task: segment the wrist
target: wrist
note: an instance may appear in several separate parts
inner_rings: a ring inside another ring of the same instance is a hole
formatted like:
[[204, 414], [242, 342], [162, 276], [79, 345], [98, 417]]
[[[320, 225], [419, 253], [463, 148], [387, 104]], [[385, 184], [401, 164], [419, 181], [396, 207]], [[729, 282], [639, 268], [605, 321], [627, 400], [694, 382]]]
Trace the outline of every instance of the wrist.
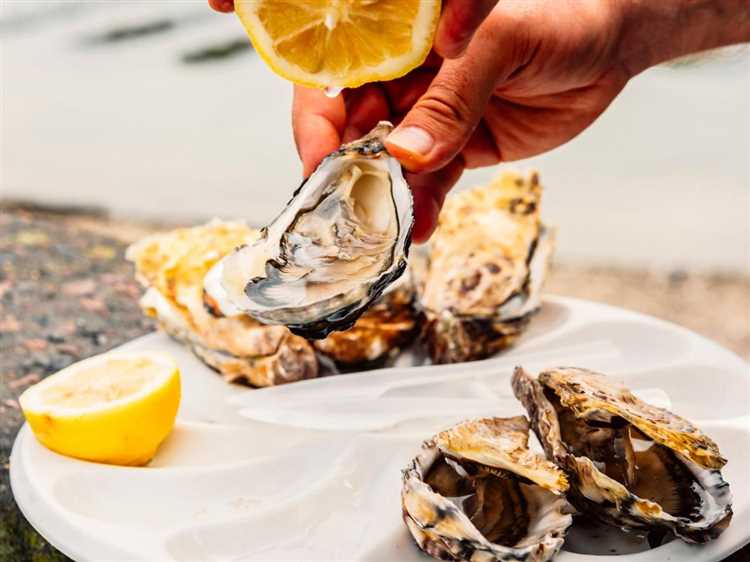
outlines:
[[615, 0], [621, 13], [622, 27], [619, 43], [618, 58], [631, 77], [662, 62], [700, 51], [750, 41], [750, 2], [745, 0], [637, 0]]

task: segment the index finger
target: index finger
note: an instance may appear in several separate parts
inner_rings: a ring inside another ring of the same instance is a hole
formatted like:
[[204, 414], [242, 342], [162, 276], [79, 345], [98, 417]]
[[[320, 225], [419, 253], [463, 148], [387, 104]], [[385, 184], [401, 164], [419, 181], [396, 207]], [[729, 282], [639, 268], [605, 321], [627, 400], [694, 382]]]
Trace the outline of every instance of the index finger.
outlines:
[[234, 10], [234, 0], [208, 0], [209, 5], [216, 11], [228, 13]]
[[330, 99], [322, 90], [308, 88], [301, 86], [295, 86], [292, 113], [292, 123], [297, 150], [303, 164], [303, 176], [308, 177], [325, 156], [340, 147], [346, 123], [346, 111], [345, 104], [342, 94]]
[[445, 58], [455, 58], [461, 55], [468, 45], [476, 30], [497, 4], [498, 0], [444, 0], [442, 13], [434, 41], [436, 51]]

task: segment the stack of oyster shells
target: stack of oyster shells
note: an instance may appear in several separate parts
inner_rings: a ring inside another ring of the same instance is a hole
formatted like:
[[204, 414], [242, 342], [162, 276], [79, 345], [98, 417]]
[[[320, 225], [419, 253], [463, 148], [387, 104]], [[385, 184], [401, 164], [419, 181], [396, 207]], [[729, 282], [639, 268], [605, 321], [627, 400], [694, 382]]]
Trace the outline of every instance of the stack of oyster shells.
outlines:
[[240, 382], [259, 387], [275, 385], [316, 377], [331, 370], [360, 370], [386, 365], [407, 348], [417, 349], [434, 363], [452, 363], [486, 358], [512, 345], [541, 305], [540, 294], [554, 244], [550, 231], [540, 220], [541, 185], [537, 173], [522, 174], [508, 171], [489, 184], [448, 197], [429, 247], [414, 250], [405, 273], [362, 313], [351, 328], [332, 332], [323, 339], [309, 340], [292, 333], [286, 326], [262, 323], [244, 314], [225, 316], [204, 288], [205, 275], [225, 256], [257, 241], [261, 233], [242, 222], [224, 222], [215, 220], [204, 225], [153, 235], [131, 246], [126, 255], [135, 265], [137, 277], [146, 288], [141, 307], [171, 336], [187, 345], [199, 358], [231, 382]]
[[[477, 419], [463, 422], [425, 441], [420, 452], [403, 471], [402, 500], [404, 522], [419, 548], [438, 559], [455, 561], [540, 562], [552, 559], [564, 545], [565, 537], [577, 514], [643, 537], [653, 549], [674, 537], [697, 545], [719, 537], [732, 520], [731, 493], [721, 471], [726, 462], [716, 444], [688, 420], [644, 402], [611, 377], [579, 368], [553, 368], [534, 376], [518, 366], [511, 379], [513, 391], [527, 411], [530, 422], [524, 417]], [[542, 445], [543, 455], [530, 451], [528, 441], [530, 426]]]
[[[486, 358], [514, 344], [541, 306], [540, 297], [554, 245], [553, 234], [540, 219], [542, 188], [537, 173], [504, 172], [492, 183], [448, 197], [429, 247], [409, 257], [410, 235], [414, 220], [412, 195], [398, 162], [385, 151], [384, 139], [393, 126], [382, 122], [371, 133], [328, 156], [273, 222], [259, 232], [240, 222], [215, 222], [150, 237], [130, 247], [127, 255], [146, 290], [141, 306], [161, 327], [229, 381], [264, 387], [317, 377], [332, 369], [363, 369], [386, 364], [407, 349], [419, 349], [434, 363], [454, 363]], [[558, 553], [577, 512], [628, 532], [644, 535], [654, 547], [670, 536], [692, 543], [705, 543], [721, 534], [732, 518], [731, 493], [720, 471], [726, 462], [715, 443], [686, 419], [641, 401], [622, 385], [607, 376], [576, 368], [554, 368], [533, 376], [518, 367], [510, 382], [528, 417], [467, 420], [430, 438], [402, 474], [403, 520], [419, 548], [438, 559], [457, 561], [547, 561]], [[529, 428], [534, 430], [544, 454], [529, 449]]]

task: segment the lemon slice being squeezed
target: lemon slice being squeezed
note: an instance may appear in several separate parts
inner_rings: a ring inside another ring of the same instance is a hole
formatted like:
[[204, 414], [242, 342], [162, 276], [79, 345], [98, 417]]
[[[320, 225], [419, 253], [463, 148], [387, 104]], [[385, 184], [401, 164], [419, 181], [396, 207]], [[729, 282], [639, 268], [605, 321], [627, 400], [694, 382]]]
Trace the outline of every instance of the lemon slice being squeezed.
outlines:
[[24, 414], [36, 438], [48, 448], [64, 455], [97, 462], [122, 465], [144, 465], [153, 457], [158, 447], [172, 429], [180, 400], [180, 379], [178, 367], [171, 358], [162, 354], [145, 352], [141, 353], [112, 353], [96, 356], [69, 366], [26, 390], [19, 399]]
[[341, 88], [353, 88], [368, 82], [394, 79], [405, 74], [422, 63], [430, 51], [440, 12], [441, 0], [235, 0], [235, 10], [242, 22], [257, 52], [276, 73], [289, 80], [307, 86], [324, 88], [334, 93]]

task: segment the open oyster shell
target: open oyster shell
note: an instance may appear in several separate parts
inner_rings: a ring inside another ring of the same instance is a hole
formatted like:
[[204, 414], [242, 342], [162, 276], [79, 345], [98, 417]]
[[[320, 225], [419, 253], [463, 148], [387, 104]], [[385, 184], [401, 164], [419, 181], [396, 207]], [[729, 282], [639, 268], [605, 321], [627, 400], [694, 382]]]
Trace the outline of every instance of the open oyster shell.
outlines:
[[426, 319], [424, 334], [432, 360], [436, 363], [451, 363], [485, 358], [511, 345], [526, 327], [530, 317], [540, 307], [540, 295], [554, 244], [552, 233], [540, 221], [540, 204], [542, 189], [536, 171], [525, 177], [515, 172], [505, 172], [489, 185], [472, 189], [448, 198], [440, 215], [438, 228], [431, 241], [431, 254], [418, 304]]
[[282, 326], [266, 326], [244, 316], [229, 318], [213, 315], [204, 304], [203, 279], [207, 271], [224, 255], [236, 247], [254, 241], [259, 233], [240, 222], [223, 222], [215, 221], [202, 226], [180, 229], [148, 237], [128, 248], [127, 258], [135, 263], [137, 278], [148, 288], [140, 304], [147, 314], [156, 318], [163, 330], [185, 344], [205, 363], [219, 372], [230, 382], [244, 382], [258, 387], [275, 385], [315, 377], [318, 373], [318, 365], [314, 350], [308, 341], [292, 334]]
[[555, 465], [528, 449], [529, 422], [523, 416], [511, 418], [489, 418], [463, 422], [437, 435], [423, 444], [421, 452], [403, 472], [402, 501], [404, 521], [419, 547], [437, 559], [460, 561], [545, 561], [551, 559], [562, 546], [565, 534], [573, 519], [563, 494], [568, 486], [565, 475]]
[[653, 545], [659, 543], [668, 531], [689, 542], [703, 543], [717, 536], [728, 526], [732, 516], [730, 491], [720, 472], [725, 463], [715, 443], [687, 420], [641, 401], [623, 386], [604, 375], [578, 368], [558, 368], [545, 371], [534, 377], [518, 367], [512, 378], [513, 390], [529, 413], [532, 425], [548, 456], [567, 472], [571, 482], [570, 500], [579, 510], [625, 530], [647, 533]]
[[397, 354], [402, 348], [410, 343], [418, 330], [417, 316], [413, 306], [414, 294], [413, 283], [408, 272], [385, 291], [378, 300], [359, 317], [353, 327], [347, 330], [331, 332], [325, 339], [312, 341], [314, 346], [318, 352], [332, 359], [339, 368], [364, 368], [377, 366]]
[[405, 181], [398, 161], [387, 153], [382, 142], [392, 128], [391, 123], [381, 122], [368, 136], [344, 146], [324, 159], [320, 166], [296, 192], [282, 213], [262, 231], [258, 241], [240, 248], [219, 262], [206, 277], [205, 288], [225, 315], [245, 313], [264, 323], [287, 325], [294, 333], [315, 339], [323, 338], [332, 331], [350, 328], [368, 306], [378, 298], [385, 288], [404, 273], [413, 219], [411, 191]]

